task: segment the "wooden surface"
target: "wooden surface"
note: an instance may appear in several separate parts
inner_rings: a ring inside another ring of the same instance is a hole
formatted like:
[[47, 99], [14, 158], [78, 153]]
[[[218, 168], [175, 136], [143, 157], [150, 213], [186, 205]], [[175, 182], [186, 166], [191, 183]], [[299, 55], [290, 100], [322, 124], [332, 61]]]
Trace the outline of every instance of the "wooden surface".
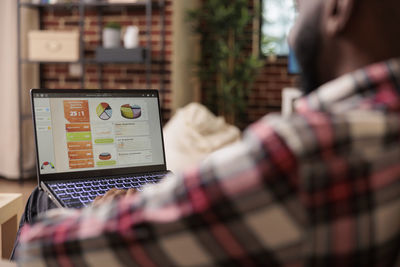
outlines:
[[18, 265], [14, 262], [12, 262], [5, 260], [1, 260], [0, 258], [0, 267], [15, 267]]
[[0, 229], [1, 227], [0, 236], [1, 241], [0, 246], [0, 258], [7, 259], [10, 257], [13, 246], [15, 239], [18, 227], [18, 223], [21, 217], [23, 209], [23, 205], [22, 194], [18, 193], [0, 193]]
[[27, 201], [34, 188], [37, 186], [37, 180], [35, 179], [24, 180], [23, 183], [18, 182], [20, 181], [14, 180], [9, 180], [4, 178], [0, 178], [0, 193], [21, 193], [23, 196], [23, 200], [24, 206]]

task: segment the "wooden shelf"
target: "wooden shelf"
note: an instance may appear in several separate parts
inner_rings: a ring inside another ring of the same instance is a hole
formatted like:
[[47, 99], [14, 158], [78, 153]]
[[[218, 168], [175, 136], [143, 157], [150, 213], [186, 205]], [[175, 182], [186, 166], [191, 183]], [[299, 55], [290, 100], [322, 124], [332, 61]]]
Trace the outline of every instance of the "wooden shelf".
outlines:
[[87, 58], [82, 60], [74, 61], [55, 61], [37, 60], [21, 59], [19, 64], [89, 64], [108, 63], [112, 64], [125, 63], [145, 63], [147, 49], [143, 47], [132, 49], [117, 48], [115, 49], [107, 49], [100, 47], [96, 49], [96, 58]]
[[[111, 3], [104, 1], [97, 1], [99, 2], [89, 3], [83, 3], [84, 6], [91, 7], [89, 6], [96, 7], [106, 7], [113, 6], [130, 7], [145, 7], [148, 3], [150, 1], [140, 1], [129, 3]], [[153, 3], [151, 0], [150, 3], [154, 5], [156, 2]]]
[[134, 48], [135, 49], [115, 48], [109, 49], [101, 47], [96, 48], [96, 61], [99, 63], [144, 63], [146, 58], [146, 48], [142, 47]]
[[[20, 3], [19, 5], [23, 7], [36, 8], [65, 8], [80, 7], [81, 5], [85, 7], [121, 7], [144, 8], [148, 3], [148, 1], [140, 1], [129, 3], [128, 2], [124, 3], [111, 3], [104, 1], [100, 1], [91, 3], [79, 2], [59, 3], [51, 4], [41, 3], [37, 4], [26, 2]], [[158, 6], [158, 2], [153, 2], [151, 1], [152, 6], [156, 7]]]
[[25, 2], [27, 3], [23, 2], [25, 3], [20, 3], [18, 4], [22, 7], [39, 8], [43, 7], [60, 8], [75, 7], [79, 7], [80, 3], [65, 3], [47, 4], [42, 3], [38, 4], [31, 3]]
[[22, 59], [21, 58], [20, 63], [25, 64], [75, 64], [84, 63], [85, 60], [71, 61], [44, 61], [36, 60]]

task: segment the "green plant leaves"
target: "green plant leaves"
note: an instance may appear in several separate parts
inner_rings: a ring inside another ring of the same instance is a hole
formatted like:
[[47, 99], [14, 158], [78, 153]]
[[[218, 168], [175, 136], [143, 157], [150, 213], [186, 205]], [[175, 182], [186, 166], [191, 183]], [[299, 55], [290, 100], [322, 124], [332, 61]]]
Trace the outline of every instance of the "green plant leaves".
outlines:
[[[201, 8], [197, 10], [192, 10], [188, 12], [188, 18], [193, 24], [193, 30], [201, 35], [202, 58], [198, 64], [198, 76], [202, 83], [203, 92], [206, 94], [206, 104], [211, 110], [220, 115], [233, 119], [232, 123], [239, 123], [236, 118], [242, 118], [245, 113], [248, 94], [252, 86], [258, 69], [262, 66], [262, 61], [251, 55], [252, 34], [251, 30], [253, 15], [250, 10], [248, 4], [248, 0], [210, 0], [204, 1]], [[258, 9], [253, 12], [258, 14]]]

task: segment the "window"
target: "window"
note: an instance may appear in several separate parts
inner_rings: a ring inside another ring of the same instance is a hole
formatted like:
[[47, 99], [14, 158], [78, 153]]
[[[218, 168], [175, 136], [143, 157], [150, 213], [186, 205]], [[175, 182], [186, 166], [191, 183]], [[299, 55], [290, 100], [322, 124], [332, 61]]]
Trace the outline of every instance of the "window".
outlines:
[[288, 34], [294, 22], [296, 14], [295, 4], [295, 0], [262, 0], [261, 38], [261, 53], [264, 55], [289, 55], [289, 47], [287, 41]]

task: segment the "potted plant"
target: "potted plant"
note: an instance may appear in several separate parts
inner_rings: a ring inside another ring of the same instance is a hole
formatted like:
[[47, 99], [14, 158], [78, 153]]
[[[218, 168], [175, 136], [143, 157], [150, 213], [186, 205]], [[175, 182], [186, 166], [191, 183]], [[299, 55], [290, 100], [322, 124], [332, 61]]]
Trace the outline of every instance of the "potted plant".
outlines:
[[105, 26], [103, 30], [102, 39], [103, 37], [103, 47], [106, 48], [116, 48], [120, 47], [121, 41], [121, 26], [119, 23], [115, 22], [108, 22]]
[[[195, 31], [200, 35], [201, 41], [201, 59], [198, 63], [198, 74], [204, 95], [203, 99], [207, 107], [217, 114], [225, 117], [228, 122], [240, 126], [245, 119], [245, 115], [246, 107], [249, 91], [253, 84], [258, 69], [262, 66], [262, 62], [258, 57], [253, 55], [250, 47], [252, 41], [251, 24], [254, 16], [249, 9], [249, 0], [209, 0], [203, 2], [202, 6], [196, 10], [189, 11], [188, 15], [190, 20], [194, 22], [195, 26]], [[253, 13], [258, 13], [257, 8]]]

